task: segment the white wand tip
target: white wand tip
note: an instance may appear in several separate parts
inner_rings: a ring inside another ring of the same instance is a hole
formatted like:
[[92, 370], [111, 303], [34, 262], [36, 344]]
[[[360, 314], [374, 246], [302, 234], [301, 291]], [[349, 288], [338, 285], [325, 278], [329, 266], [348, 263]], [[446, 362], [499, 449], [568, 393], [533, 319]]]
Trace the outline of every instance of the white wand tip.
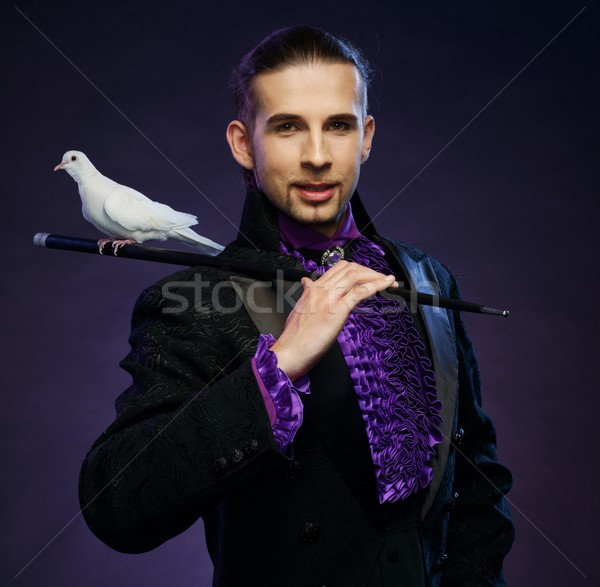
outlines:
[[40, 232], [35, 234], [33, 238], [33, 242], [35, 246], [44, 247], [46, 247], [46, 242], [47, 238], [49, 235], [49, 233], [44, 233]]

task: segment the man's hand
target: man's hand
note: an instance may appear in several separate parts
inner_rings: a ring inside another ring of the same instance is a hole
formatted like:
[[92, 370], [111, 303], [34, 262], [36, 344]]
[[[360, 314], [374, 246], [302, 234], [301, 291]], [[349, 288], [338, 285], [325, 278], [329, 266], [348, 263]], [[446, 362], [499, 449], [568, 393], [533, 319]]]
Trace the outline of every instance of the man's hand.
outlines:
[[352, 262], [340, 261], [314, 282], [307, 278], [302, 278], [303, 293], [288, 317], [284, 330], [279, 338], [270, 349], [276, 354], [279, 368], [293, 380], [309, 372], [312, 368], [326, 353], [342, 329], [351, 310], [364, 300], [389, 287], [398, 285], [393, 275], [386, 276], [371, 269]]

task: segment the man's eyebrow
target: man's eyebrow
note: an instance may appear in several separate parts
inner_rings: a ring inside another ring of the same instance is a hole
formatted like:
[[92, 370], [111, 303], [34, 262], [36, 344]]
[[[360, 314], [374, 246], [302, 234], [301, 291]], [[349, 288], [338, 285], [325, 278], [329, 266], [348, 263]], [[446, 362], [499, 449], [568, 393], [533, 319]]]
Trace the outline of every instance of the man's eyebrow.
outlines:
[[300, 120], [301, 116], [296, 114], [286, 113], [278, 113], [269, 117], [266, 122], [268, 125], [279, 122], [286, 121], [291, 121]]
[[[269, 117], [266, 122], [268, 125], [279, 122], [286, 121], [297, 121], [302, 119], [301, 115], [289, 113], [278, 113]], [[331, 121], [333, 120], [340, 121], [344, 121], [349, 123], [358, 124], [358, 119], [356, 115], [351, 113], [337, 113], [339, 114], [334, 114], [327, 117], [327, 121]]]
[[342, 121], [350, 123], [357, 124], [358, 122], [358, 117], [351, 113], [338, 113], [340, 114], [335, 114], [328, 117], [327, 120], [330, 121], [334, 120], [337, 121]]

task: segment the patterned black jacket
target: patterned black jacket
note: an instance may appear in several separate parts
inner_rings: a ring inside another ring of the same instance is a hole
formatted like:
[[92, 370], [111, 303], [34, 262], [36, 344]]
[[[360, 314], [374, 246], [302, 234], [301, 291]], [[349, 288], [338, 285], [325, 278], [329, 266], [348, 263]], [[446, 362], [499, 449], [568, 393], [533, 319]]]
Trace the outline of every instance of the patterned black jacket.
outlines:
[[[146, 552], [183, 531], [203, 516], [209, 552], [215, 565], [214, 586], [306, 587], [317, 586], [367, 587], [377, 558], [394, 542], [382, 521], [368, 446], [353, 394], [338, 397], [340, 412], [326, 424], [338, 440], [319, 436], [319, 410], [306, 410], [304, 424], [285, 456], [276, 449], [263, 400], [251, 368], [259, 331], [282, 329], [286, 313], [270, 318], [253, 314], [226, 272], [196, 266], [170, 276], [141, 293], [132, 316], [131, 351], [121, 364], [133, 377], [132, 385], [116, 399], [117, 418], [91, 448], [83, 464], [80, 479], [80, 500], [83, 514], [92, 531], [111, 548], [128, 553]], [[435, 367], [438, 396], [443, 405], [443, 440], [432, 460], [434, 479], [420, 497], [419, 533], [426, 586], [503, 586], [501, 564], [513, 541], [514, 529], [503, 495], [513, 483], [509, 471], [497, 461], [495, 430], [481, 407], [480, 379], [473, 350], [458, 312], [422, 307], [417, 314]], [[238, 237], [223, 253], [224, 257], [287, 268], [296, 266], [296, 259], [280, 254], [276, 213], [262, 193], [248, 193]], [[382, 246], [396, 275], [403, 275], [413, 288], [433, 284], [442, 296], [459, 297], [455, 279], [445, 267], [415, 248], [380, 237], [371, 224], [357, 193], [351, 198], [354, 216], [361, 232]], [[349, 374], [340, 360], [337, 342], [317, 367], [326, 383], [316, 390], [311, 377], [311, 396], [327, 398], [333, 380], [348, 390]], [[198, 275], [207, 283], [199, 289]]]

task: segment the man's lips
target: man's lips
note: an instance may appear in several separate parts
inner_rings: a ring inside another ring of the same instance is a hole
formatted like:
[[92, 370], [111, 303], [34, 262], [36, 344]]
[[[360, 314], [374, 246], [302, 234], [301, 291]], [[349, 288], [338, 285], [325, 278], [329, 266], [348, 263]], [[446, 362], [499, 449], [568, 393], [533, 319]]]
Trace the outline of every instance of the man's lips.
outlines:
[[313, 202], [324, 201], [329, 199], [333, 195], [334, 191], [338, 184], [336, 183], [330, 183], [320, 182], [318, 183], [305, 183], [301, 184], [299, 183], [293, 184], [298, 190], [303, 199]]

